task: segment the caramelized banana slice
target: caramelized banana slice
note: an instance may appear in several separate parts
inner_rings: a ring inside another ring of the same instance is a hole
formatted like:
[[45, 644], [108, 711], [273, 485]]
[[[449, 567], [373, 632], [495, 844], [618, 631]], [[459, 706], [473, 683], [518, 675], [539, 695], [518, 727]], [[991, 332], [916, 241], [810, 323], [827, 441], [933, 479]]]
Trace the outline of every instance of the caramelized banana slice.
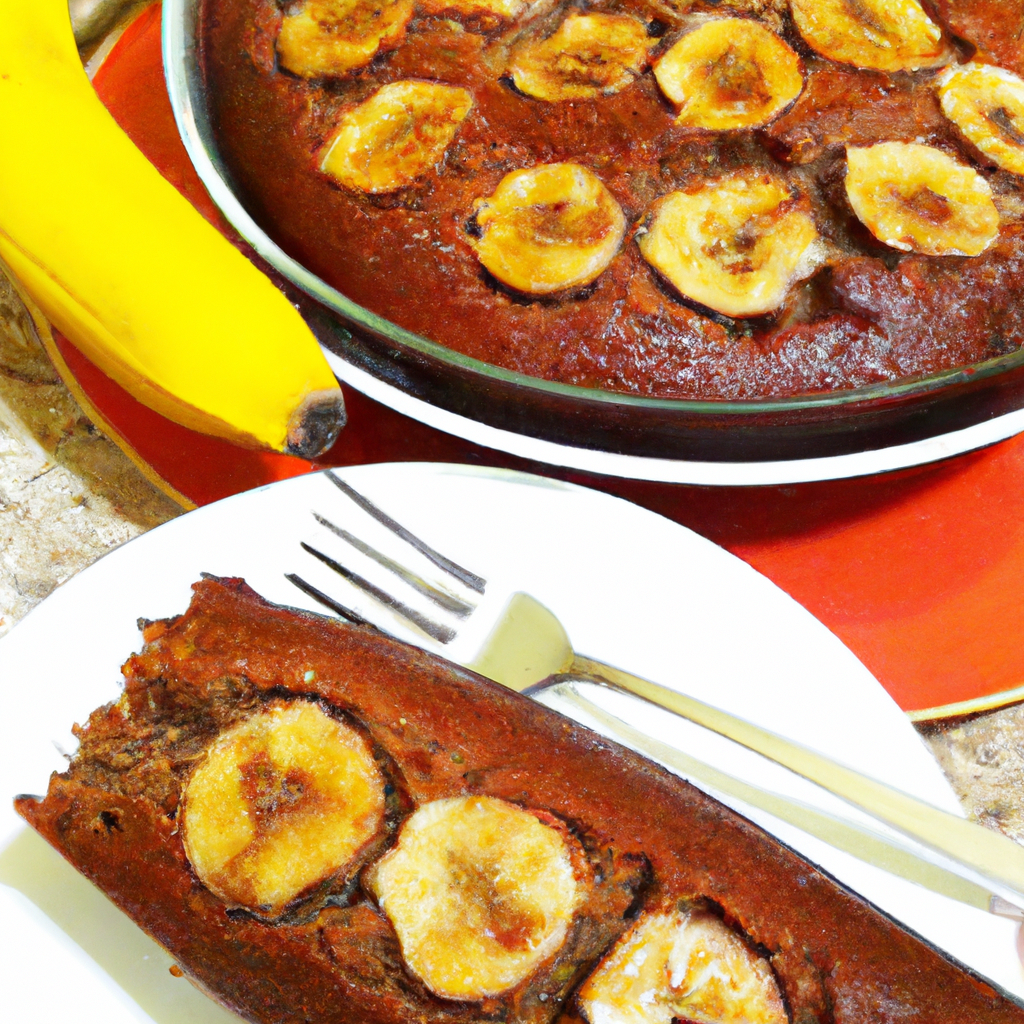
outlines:
[[609, 14], [582, 15], [574, 12], [570, 14], [550, 37], [524, 45], [515, 52], [508, 70], [517, 88], [527, 95], [550, 102], [594, 97], [618, 92], [633, 82], [646, 66], [650, 47], [655, 41], [649, 37], [645, 25], [628, 16]]
[[685, 296], [729, 316], [743, 317], [768, 313], [783, 303], [791, 284], [812, 274], [824, 256], [808, 201], [794, 194], [785, 182], [766, 174], [744, 171], [705, 184], [693, 191], [676, 191], [655, 202], [646, 232], [637, 237], [642, 255]]
[[433, 993], [449, 999], [476, 1000], [501, 994], [521, 982], [560, 948], [583, 891], [568, 844], [575, 841], [518, 807], [491, 797], [461, 797], [435, 801], [419, 808], [403, 825], [397, 846], [378, 863], [370, 879], [372, 889], [396, 931], [406, 963]]
[[479, 237], [471, 241], [482, 264], [499, 280], [517, 290], [533, 294], [546, 294], [592, 282], [605, 270], [618, 251], [626, 230], [626, 219], [617, 202], [595, 174], [573, 163], [558, 163], [514, 171], [504, 177], [491, 197], [475, 201], [475, 217]]
[[401, 39], [413, 12], [414, 0], [302, 0], [301, 6], [284, 14], [277, 42], [278, 59], [282, 67], [301, 77], [339, 76], [370, 63], [382, 45], [394, 43]]
[[384, 782], [365, 739], [353, 729], [327, 716], [317, 705], [303, 701], [273, 704], [218, 736], [185, 787], [181, 823], [186, 854], [199, 879], [226, 902], [277, 917], [291, 901], [316, 884], [345, 870], [382, 825], [385, 807]]
[[464, 89], [430, 82], [402, 81], [385, 85], [364, 102], [344, 115], [326, 147], [321, 163], [321, 170], [348, 188], [376, 194], [390, 192], [410, 184], [440, 161], [473, 104], [472, 96]]
[[999, 233], [999, 215], [988, 184], [977, 172], [940, 150], [925, 145], [890, 142], [867, 147], [847, 147], [846, 192], [856, 215], [880, 241], [895, 248], [930, 255], [978, 255], [990, 245]]
[[717, 917], [697, 909], [645, 914], [617, 944], [583, 985], [577, 1000], [589, 1024], [668, 1024], [675, 1019], [708, 1024], [787, 1024], [788, 1020], [781, 995], [769, 965]]
[[478, 15], [492, 15], [503, 20], [512, 20], [527, 7], [527, 0], [420, 0], [420, 7], [425, 13], [438, 15], [448, 13], [460, 14], [469, 16]]
[[799, 57], [780, 37], [760, 23], [746, 18], [723, 18], [709, 21], [685, 35], [668, 50], [655, 66], [654, 74], [663, 93], [680, 108], [676, 123], [684, 126], [719, 131], [760, 126], [771, 121], [796, 99], [803, 89], [803, 74]]
[[891, 72], [941, 66], [951, 59], [952, 53], [939, 26], [926, 13], [919, 0], [791, 0], [791, 11], [798, 30], [812, 48], [830, 59], [862, 68]]
[[972, 62], [949, 70], [940, 77], [938, 91], [942, 108], [947, 117], [954, 122], [969, 141], [1001, 167], [1016, 174], [1024, 175], [1024, 80], [1004, 68]]

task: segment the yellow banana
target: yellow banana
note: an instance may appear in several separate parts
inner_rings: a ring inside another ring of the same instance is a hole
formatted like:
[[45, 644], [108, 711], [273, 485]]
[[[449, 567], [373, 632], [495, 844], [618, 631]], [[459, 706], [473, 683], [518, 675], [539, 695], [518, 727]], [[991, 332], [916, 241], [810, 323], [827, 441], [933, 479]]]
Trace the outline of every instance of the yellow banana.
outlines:
[[768, 963], [717, 917], [703, 910], [683, 908], [645, 914], [617, 944], [581, 988], [577, 1001], [590, 1024], [669, 1024], [676, 1019], [705, 1024], [787, 1024], [788, 1018], [779, 989]]
[[206, 221], [146, 160], [105, 110], [84, 74], [73, 37], [66, 0], [0, 0], [0, 117], [5, 139], [0, 149], [0, 256], [51, 322], [93, 362], [148, 407], [190, 428], [246, 445], [314, 457], [331, 445], [345, 419], [341, 392], [311, 332], [284, 296]]
[[846, 190], [851, 206], [858, 217], [879, 240], [895, 248], [934, 256], [951, 255], [977, 256], [991, 245], [999, 233], [1000, 221], [988, 182], [972, 168], [939, 149], [916, 143], [886, 142], [867, 147], [847, 147]]
[[374, 194], [385, 193], [410, 185], [441, 160], [474, 102], [468, 90], [438, 83], [421, 81], [400, 81], [385, 85], [365, 101], [345, 114], [327, 144], [321, 163], [321, 170], [348, 188]]

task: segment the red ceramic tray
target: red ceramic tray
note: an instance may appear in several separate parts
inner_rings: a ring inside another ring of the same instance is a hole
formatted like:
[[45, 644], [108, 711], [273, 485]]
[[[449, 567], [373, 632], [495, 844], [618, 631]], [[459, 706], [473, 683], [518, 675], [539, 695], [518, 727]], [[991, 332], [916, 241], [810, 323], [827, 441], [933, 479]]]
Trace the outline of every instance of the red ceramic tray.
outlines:
[[[856, 653], [904, 709], [922, 717], [970, 711], [1024, 699], [1024, 651], [1018, 596], [1024, 584], [1024, 440], [1020, 437], [946, 463], [871, 478], [780, 487], [705, 488], [600, 478], [529, 464], [426, 427], [347, 389], [350, 423], [322, 465], [421, 460], [482, 463], [544, 472], [620, 495], [694, 529], [748, 561], [816, 615]], [[59, 336], [55, 340], [58, 359], [89, 410], [157, 482], [186, 505], [203, 504], [245, 489], [311, 470], [312, 464], [284, 456], [251, 452], [179, 427], [137, 403]], [[191, 168], [179, 139], [164, 88], [160, 51], [159, 5], [147, 9], [125, 32], [95, 77], [96, 90], [120, 124], [161, 171], [211, 220], [227, 230]], [[736, 621], [736, 643], [743, 643], [744, 623]]]

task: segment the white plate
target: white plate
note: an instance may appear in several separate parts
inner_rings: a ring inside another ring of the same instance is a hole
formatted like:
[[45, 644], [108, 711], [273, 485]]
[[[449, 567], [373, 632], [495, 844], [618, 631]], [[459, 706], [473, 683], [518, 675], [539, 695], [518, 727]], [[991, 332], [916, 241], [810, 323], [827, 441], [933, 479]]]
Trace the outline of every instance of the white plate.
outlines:
[[[458, 466], [416, 464], [357, 467], [341, 474], [429, 542], [490, 580], [486, 600], [493, 612], [516, 589], [528, 591], [558, 614], [580, 652], [615, 663], [731, 710], [952, 811], [957, 802], [926, 748], [899, 709], [847, 649], [796, 603], [741, 561], [678, 525], [618, 499], [539, 477]], [[68, 726], [118, 694], [119, 665], [140, 643], [135, 620], [181, 613], [199, 573], [244, 576], [265, 598], [293, 605], [315, 607], [283, 578], [295, 571], [391, 628], [381, 611], [298, 549], [302, 538], [342, 555], [346, 545], [312, 521], [313, 508], [374, 543], [383, 533], [324, 477], [311, 474], [238, 496], [188, 514], [120, 548], [60, 588], [0, 642], [0, 675], [4, 713], [0, 723], [0, 909], [0, 1003], [8, 1020], [194, 1024], [235, 1019], [167, 972], [171, 961], [29, 831], [14, 814], [8, 798], [19, 792], [44, 792], [49, 771], [62, 767], [61, 751], [73, 748]], [[881, 907], [1009, 992], [1024, 998], [1024, 976], [1014, 951], [1015, 925], [902, 882], [761, 815], [762, 823]], [[676, 727], [671, 735], [691, 752], [743, 776], [804, 797], [799, 781], [699, 729]], [[460, 658], [478, 642], [483, 609], [451, 652]], [[360, 558], [348, 549], [345, 560], [364, 572]], [[415, 640], [412, 630], [394, 624], [394, 632]], [[655, 716], [647, 727], [665, 731]]]

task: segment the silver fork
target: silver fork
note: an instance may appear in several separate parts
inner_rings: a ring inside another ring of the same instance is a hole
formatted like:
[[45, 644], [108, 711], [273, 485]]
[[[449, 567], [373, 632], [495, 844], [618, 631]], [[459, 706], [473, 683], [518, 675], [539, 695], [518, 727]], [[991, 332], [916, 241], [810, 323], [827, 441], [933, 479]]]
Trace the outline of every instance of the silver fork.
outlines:
[[[679, 692], [575, 652], [558, 618], [532, 596], [518, 591], [497, 617], [479, 651], [462, 663], [490, 679], [538, 699], [542, 693], [622, 743], [666, 765], [712, 793], [741, 800], [869, 862], [970, 905], [1024, 921], [1024, 849], [1005, 836], [941, 810], [774, 733]], [[594, 686], [611, 688], [655, 705], [721, 735], [781, 765], [866, 813], [883, 827], [877, 830], [746, 783], [643, 733], [586, 696]], [[397, 577], [451, 617], [464, 623], [477, 612], [488, 581], [434, 550], [330, 470], [324, 475], [352, 502], [470, 594], [467, 597], [430, 581], [314, 511], [316, 523]], [[301, 542], [303, 551], [444, 646], [460, 635], [458, 627], [425, 616], [311, 544]], [[353, 623], [381, 628], [293, 572], [285, 577], [306, 595]]]

